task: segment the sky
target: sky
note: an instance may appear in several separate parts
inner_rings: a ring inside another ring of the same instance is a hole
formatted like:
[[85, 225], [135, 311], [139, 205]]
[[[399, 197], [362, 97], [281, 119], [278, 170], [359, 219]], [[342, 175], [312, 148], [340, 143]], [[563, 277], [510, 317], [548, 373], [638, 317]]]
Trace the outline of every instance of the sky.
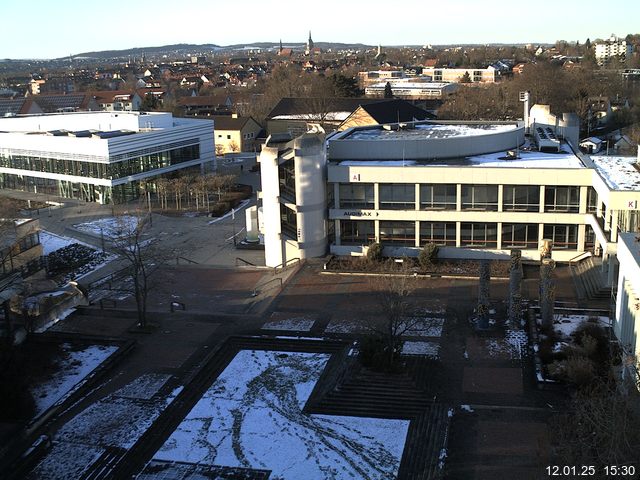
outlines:
[[613, 33], [619, 36], [640, 32], [640, 0], [620, 0], [610, 6], [601, 0], [540, 0], [532, 2], [452, 0], [350, 0], [276, 0], [231, 0], [155, 0], [148, 2], [132, 0], [81, 1], [61, 0], [3, 0], [0, 6], [0, 58], [55, 58], [92, 51], [122, 49], [182, 43], [225, 45], [256, 42], [305, 42], [311, 29], [314, 42], [338, 42], [386, 46], [440, 44], [529, 43], [553, 43], [557, 40], [573, 41], [608, 37]]

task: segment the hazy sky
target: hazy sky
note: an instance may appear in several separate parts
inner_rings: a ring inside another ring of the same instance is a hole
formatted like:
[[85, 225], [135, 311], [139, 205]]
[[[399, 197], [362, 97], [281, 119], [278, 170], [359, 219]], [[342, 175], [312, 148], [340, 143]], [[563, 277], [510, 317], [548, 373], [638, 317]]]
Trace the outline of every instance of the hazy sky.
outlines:
[[0, 58], [53, 58], [90, 51], [152, 46], [179, 43], [212, 43], [222, 45], [263, 41], [304, 42], [311, 29], [314, 41], [325, 41], [389, 45], [471, 43], [552, 43], [559, 39], [573, 41], [608, 37], [612, 33], [621, 36], [631, 33], [640, 33], [640, 0], [621, 0], [612, 4], [593, 0], [540, 0], [531, 2], [451, 0], [350, 0], [283, 0], [277, 1], [255, 0], [154, 0], [150, 1], [122, 0], [75, 1], [67, 0], [3, 0], [0, 6]]

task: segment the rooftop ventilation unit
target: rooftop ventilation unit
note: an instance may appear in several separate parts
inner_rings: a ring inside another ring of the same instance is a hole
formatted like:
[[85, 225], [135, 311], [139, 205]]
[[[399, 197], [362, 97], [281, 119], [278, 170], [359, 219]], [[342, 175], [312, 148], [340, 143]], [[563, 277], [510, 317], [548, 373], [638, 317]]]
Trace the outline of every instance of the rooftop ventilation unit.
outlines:
[[551, 127], [547, 126], [536, 126], [532, 129], [534, 136], [539, 151], [560, 151], [560, 141], [557, 137], [554, 131]]

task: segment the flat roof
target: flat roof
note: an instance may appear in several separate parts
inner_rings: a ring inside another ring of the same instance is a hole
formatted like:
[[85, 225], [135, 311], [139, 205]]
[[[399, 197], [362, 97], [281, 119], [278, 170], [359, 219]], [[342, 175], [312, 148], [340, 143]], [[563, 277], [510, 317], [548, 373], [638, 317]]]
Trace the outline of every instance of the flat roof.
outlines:
[[440, 139], [486, 135], [491, 133], [506, 132], [513, 130], [514, 134], [519, 128], [516, 122], [505, 124], [476, 124], [470, 123], [458, 124], [426, 123], [416, 124], [410, 128], [397, 130], [389, 130], [382, 127], [361, 129], [357, 129], [335, 140], [366, 140], [395, 141], [401, 139]]
[[404, 166], [439, 167], [462, 166], [472, 167], [503, 168], [528, 168], [581, 169], [587, 168], [566, 143], [561, 143], [561, 152], [540, 152], [527, 140], [520, 148], [515, 150], [518, 158], [508, 158], [505, 151], [473, 156], [432, 160], [424, 159], [417, 160], [409, 158], [402, 160], [397, 159], [389, 160], [339, 160], [334, 164], [342, 166], [391, 166], [400, 167]]
[[640, 190], [640, 173], [635, 165], [638, 161], [638, 157], [607, 156], [591, 155], [590, 157], [593, 162], [598, 173], [612, 190], [625, 191], [635, 191]]

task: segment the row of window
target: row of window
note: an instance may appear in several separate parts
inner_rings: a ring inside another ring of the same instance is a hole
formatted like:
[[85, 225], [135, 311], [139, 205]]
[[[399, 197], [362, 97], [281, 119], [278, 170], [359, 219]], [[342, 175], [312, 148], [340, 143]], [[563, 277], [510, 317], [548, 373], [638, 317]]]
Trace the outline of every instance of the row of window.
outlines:
[[[475, 248], [497, 248], [498, 233], [498, 223], [462, 222], [460, 226], [460, 241], [462, 247]], [[537, 249], [539, 238], [539, 224], [510, 224], [502, 223], [501, 248]], [[415, 246], [416, 234], [416, 222], [406, 221], [379, 221], [380, 244], [392, 246]], [[456, 246], [456, 222], [419, 222], [419, 244], [432, 243], [442, 246]], [[366, 245], [376, 241], [374, 221], [350, 220], [340, 220], [341, 233], [340, 238], [342, 245]], [[544, 225], [543, 237], [553, 240], [555, 249], [577, 249], [578, 225]], [[589, 234], [586, 243], [593, 243]]]
[[[457, 184], [420, 184], [419, 189], [419, 209], [424, 210], [457, 210]], [[538, 212], [540, 208], [540, 186], [520, 185], [503, 185], [502, 211]], [[415, 184], [379, 184], [379, 210], [414, 210], [416, 206], [416, 193]], [[461, 210], [498, 211], [498, 185], [461, 185]], [[559, 212], [578, 213], [580, 202], [580, 186], [546, 186], [544, 192], [544, 212]], [[348, 208], [375, 209], [374, 184], [339, 184], [339, 208]], [[587, 196], [588, 212], [595, 212], [597, 204], [597, 196], [595, 190], [590, 187]]]
[[159, 152], [151, 153], [134, 158], [108, 164], [74, 160], [27, 156], [25, 155], [0, 156], [0, 167], [10, 168], [29, 171], [53, 173], [91, 178], [112, 179], [117, 179], [198, 159], [200, 155], [200, 144], [196, 144]]

